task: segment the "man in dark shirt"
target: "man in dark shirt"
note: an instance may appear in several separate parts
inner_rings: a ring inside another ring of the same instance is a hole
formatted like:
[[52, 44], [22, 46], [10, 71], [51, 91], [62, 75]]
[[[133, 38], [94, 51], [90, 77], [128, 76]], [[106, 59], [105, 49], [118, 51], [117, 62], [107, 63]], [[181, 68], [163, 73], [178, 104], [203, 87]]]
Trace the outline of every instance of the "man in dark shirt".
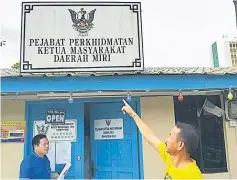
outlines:
[[20, 179], [56, 179], [59, 175], [56, 173], [51, 173], [50, 162], [47, 156], [45, 155], [48, 153], [49, 147], [49, 143], [47, 138], [45, 135], [39, 134], [34, 137], [32, 141], [33, 151], [33, 152], [26, 157], [24, 159], [21, 163], [20, 168]]

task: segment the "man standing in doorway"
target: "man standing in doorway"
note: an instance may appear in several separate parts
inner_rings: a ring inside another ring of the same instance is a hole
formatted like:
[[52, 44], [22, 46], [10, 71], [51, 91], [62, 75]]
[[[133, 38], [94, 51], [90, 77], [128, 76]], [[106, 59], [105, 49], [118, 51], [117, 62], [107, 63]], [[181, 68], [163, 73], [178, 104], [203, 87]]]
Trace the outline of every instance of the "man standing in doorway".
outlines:
[[54, 179], [58, 178], [59, 174], [57, 173], [51, 173], [50, 162], [46, 154], [48, 153], [49, 147], [49, 142], [46, 136], [47, 135], [38, 134], [33, 138], [32, 143], [33, 148], [33, 152], [26, 157], [21, 163], [20, 168], [20, 179]]
[[195, 128], [188, 124], [181, 123], [177, 123], [172, 129], [165, 143], [161, 142], [155, 135], [152, 131], [139, 117], [125, 100], [123, 100], [124, 104], [122, 108], [123, 113], [129, 114], [134, 120], [144, 138], [148, 141], [149, 144], [155, 148], [160, 154], [161, 158], [165, 163], [166, 166], [165, 171], [164, 179], [203, 179], [201, 172], [197, 165], [195, 160], [190, 157], [191, 152], [197, 149], [199, 140], [198, 134]]

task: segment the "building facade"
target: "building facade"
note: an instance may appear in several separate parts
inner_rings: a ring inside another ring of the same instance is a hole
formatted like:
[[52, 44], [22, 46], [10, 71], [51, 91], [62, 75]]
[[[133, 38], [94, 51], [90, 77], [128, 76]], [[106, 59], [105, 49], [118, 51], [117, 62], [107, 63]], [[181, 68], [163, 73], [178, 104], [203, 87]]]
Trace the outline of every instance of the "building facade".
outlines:
[[[126, 99], [163, 142], [176, 122], [185, 122], [193, 125], [200, 131], [200, 143], [198, 151], [192, 155], [206, 178], [218, 178], [233, 179], [237, 178], [236, 166], [237, 158], [237, 147], [236, 126], [227, 119], [225, 115], [219, 117], [205, 111], [200, 111], [207, 100], [223, 110], [226, 110], [227, 95], [230, 89], [234, 97], [233, 99], [237, 98], [235, 94], [237, 86], [237, 69], [231, 68], [147, 68], [142, 72], [138, 73], [130, 72], [97, 73], [91, 74], [86, 73], [34, 74], [20, 74], [16, 71], [3, 69], [1, 73], [2, 86], [1, 84], [1, 119], [5, 121], [12, 120], [26, 122], [25, 137], [24, 142], [1, 142], [1, 179], [14, 179], [19, 177], [19, 166], [22, 159], [32, 151], [31, 142], [33, 135], [40, 133], [45, 133], [49, 136], [51, 148], [54, 147], [53, 153], [55, 158], [51, 165], [55, 171], [59, 170], [64, 162], [70, 161], [72, 165], [66, 178], [79, 179], [83, 178], [88, 179], [98, 178], [127, 179], [160, 179], [164, 178], [164, 165], [158, 154], [142, 137], [133, 120], [121, 112], [122, 99]], [[49, 109], [64, 110], [66, 120], [70, 127], [68, 132], [72, 136], [57, 137], [56, 132], [52, 127], [47, 131], [46, 126], [47, 113]], [[110, 131], [100, 131], [108, 125], [115, 127]], [[177, 98], [180, 94], [184, 97], [181, 101]], [[66, 148], [65, 152], [60, 150]], [[64, 138], [68, 138], [66, 142]]]

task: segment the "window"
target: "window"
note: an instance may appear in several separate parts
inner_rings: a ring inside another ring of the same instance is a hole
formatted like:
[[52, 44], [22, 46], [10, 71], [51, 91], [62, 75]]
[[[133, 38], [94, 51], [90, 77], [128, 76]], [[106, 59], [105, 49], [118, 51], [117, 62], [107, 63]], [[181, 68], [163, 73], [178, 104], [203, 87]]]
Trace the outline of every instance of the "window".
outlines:
[[185, 96], [183, 101], [179, 101], [175, 96], [174, 98], [175, 118], [176, 122], [188, 123], [192, 125], [198, 129], [200, 133], [200, 142], [198, 150], [191, 156], [196, 160], [197, 164], [203, 173], [212, 173], [227, 172], [227, 168], [225, 147], [223, 125], [223, 121], [222, 117], [218, 117], [212, 114], [210, 114], [203, 110], [200, 117], [197, 116], [197, 112], [202, 106], [206, 98], [211, 102], [221, 108], [220, 96]]

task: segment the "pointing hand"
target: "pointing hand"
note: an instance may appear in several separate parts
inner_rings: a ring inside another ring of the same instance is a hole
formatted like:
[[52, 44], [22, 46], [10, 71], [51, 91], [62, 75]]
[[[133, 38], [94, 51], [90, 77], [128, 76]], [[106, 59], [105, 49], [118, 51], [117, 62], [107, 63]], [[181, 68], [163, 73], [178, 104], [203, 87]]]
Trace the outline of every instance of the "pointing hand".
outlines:
[[122, 111], [124, 114], [127, 113], [131, 116], [135, 114], [134, 110], [133, 110], [129, 104], [124, 100], [123, 99], [124, 105], [122, 108]]

